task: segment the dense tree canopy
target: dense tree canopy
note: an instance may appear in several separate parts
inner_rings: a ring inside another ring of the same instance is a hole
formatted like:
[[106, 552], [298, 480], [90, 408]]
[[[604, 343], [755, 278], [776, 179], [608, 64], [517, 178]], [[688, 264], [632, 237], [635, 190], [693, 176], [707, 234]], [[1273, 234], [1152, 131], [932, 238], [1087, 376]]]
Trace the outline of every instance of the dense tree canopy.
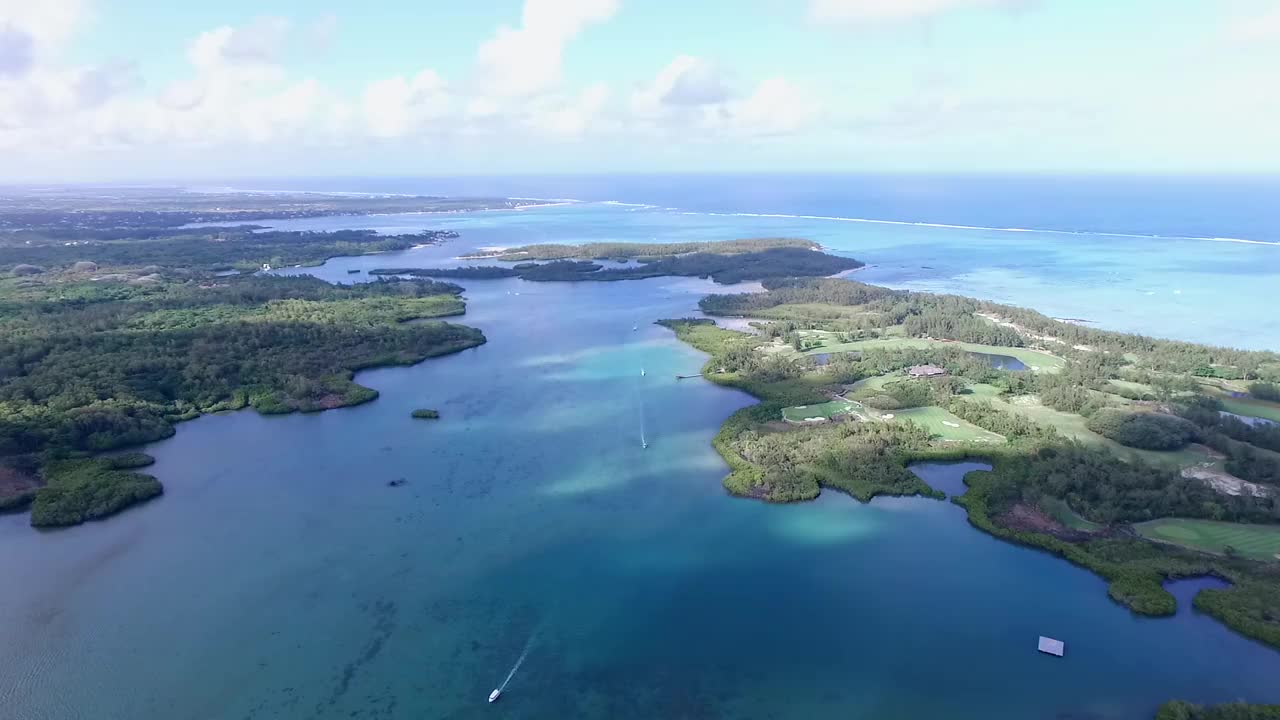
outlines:
[[[642, 279], [667, 276], [709, 277], [718, 283], [725, 284], [779, 277], [829, 275], [860, 267], [861, 263], [855, 260], [796, 247], [785, 246], [746, 252], [692, 252], [687, 254], [663, 256], [643, 255], [640, 262], [626, 267], [607, 267], [589, 260], [557, 259], [541, 263], [526, 262], [511, 266], [477, 266], [432, 269], [390, 268], [372, 270], [370, 274], [479, 279], [518, 277], [531, 281], [613, 281]], [[527, 252], [536, 253], [541, 246], [531, 246]], [[554, 246], [556, 255], [562, 248], [575, 246]]]
[[480, 331], [432, 319], [464, 312], [459, 286], [427, 280], [391, 281], [337, 287], [311, 277], [244, 276], [223, 278], [195, 277], [161, 271], [156, 282], [140, 285], [117, 280], [92, 280], [72, 271], [0, 281], [0, 465], [12, 466], [27, 455], [42, 458], [44, 485], [35, 495], [33, 523], [63, 524], [101, 516], [160, 492], [154, 480], [113, 466], [57, 464], [56, 459], [156, 440], [173, 434], [174, 423], [206, 412], [252, 407], [263, 413], [322, 410], [371, 400], [377, 393], [352, 382], [353, 372], [366, 367], [409, 363], [483, 343]]
[[[135, 268], [153, 265], [157, 268], [209, 270], [257, 268], [264, 264], [279, 266], [318, 263], [330, 257], [409, 249], [415, 245], [437, 242], [454, 233], [432, 232], [415, 235], [383, 236], [372, 231], [346, 230], [328, 233], [269, 231], [256, 232], [249, 228], [157, 229], [155, 237], [119, 239], [91, 239], [73, 244], [63, 243], [25, 244], [16, 242], [12, 236], [0, 244], [0, 272], [14, 271], [22, 265], [71, 268], [76, 262], [89, 261], [100, 267]], [[113, 237], [117, 231], [96, 231]]]
[[1196, 438], [1197, 430], [1194, 424], [1182, 418], [1153, 412], [1129, 412], [1116, 408], [1105, 408], [1092, 415], [1087, 424], [1089, 429], [1126, 446], [1151, 450], [1174, 450], [1185, 446]]

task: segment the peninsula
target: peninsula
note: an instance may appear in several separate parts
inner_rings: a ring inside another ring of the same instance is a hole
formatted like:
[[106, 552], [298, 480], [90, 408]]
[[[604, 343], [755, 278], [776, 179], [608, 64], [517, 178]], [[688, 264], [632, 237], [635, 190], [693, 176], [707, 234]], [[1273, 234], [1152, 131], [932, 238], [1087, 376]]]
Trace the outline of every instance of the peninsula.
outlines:
[[762, 401], [729, 417], [713, 442], [731, 468], [724, 487], [734, 494], [774, 502], [804, 501], [828, 487], [865, 501], [883, 494], [941, 496], [907, 469], [915, 460], [974, 459], [989, 461], [994, 470], [966, 476], [967, 492], [956, 498], [975, 527], [1002, 538], [1051, 552], [1106, 578], [1113, 600], [1143, 615], [1173, 615], [1176, 603], [1161, 584], [1175, 578], [1211, 575], [1227, 580], [1232, 587], [1199, 592], [1195, 606], [1243, 634], [1280, 648], [1280, 427], [1264, 419], [1280, 409], [1272, 400], [1280, 374], [1280, 354], [1216, 348], [1099, 330], [1053, 320], [1033, 311], [960, 297], [898, 291], [840, 279], [766, 280], [764, 293], [706, 296], [700, 306], [709, 315], [754, 318], [758, 335], [722, 329], [709, 319], [664, 320], [679, 338], [710, 355], [702, 374], [712, 382], [744, 389]]
[[[333, 285], [314, 278], [251, 273], [264, 265], [317, 264], [330, 257], [400, 250], [457, 237], [447, 230], [389, 237], [361, 230], [329, 233], [257, 231], [243, 227], [171, 227], [205, 212], [157, 198], [123, 206], [114, 200], [95, 211], [59, 195], [44, 209], [25, 212], [0, 204], [0, 223], [19, 228], [0, 232], [0, 512], [30, 509], [33, 526], [68, 525], [106, 516], [162, 493], [160, 481], [135, 470], [152, 462], [144, 454], [100, 455], [173, 435], [175, 424], [208, 413], [249, 408], [265, 414], [318, 411], [371, 401], [378, 393], [352, 381], [355, 372], [370, 367], [410, 364], [484, 343], [480, 330], [439, 320], [466, 312], [459, 285], [422, 279], [390, 279], [354, 285]], [[307, 197], [300, 208], [286, 205], [286, 212], [331, 213], [333, 204]], [[255, 199], [242, 212], [258, 217], [281, 212]], [[106, 226], [79, 227], [82, 216], [97, 212]], [[357, 205], [340, 198], [333, 201], [354, 211]]]

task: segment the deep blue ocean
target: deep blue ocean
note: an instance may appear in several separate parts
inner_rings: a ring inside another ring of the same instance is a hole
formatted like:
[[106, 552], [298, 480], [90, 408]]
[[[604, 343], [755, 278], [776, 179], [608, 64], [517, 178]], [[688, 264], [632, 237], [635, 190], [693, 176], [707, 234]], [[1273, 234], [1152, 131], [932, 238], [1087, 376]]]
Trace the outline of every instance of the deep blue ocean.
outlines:
[[1092, 233], [1115, 233], [1156, 236], [1250, 239], [1280, 243], [1280, 176], [1178, 177], [1140, 176], [1011, 176], [796, 174], [719, 175], [673, 174], [665, 175], [621, 175], [412, 178], [328, 178], [231, 180], [206, 186], [239, 189], [514, 197], [634, 203], [699, 212], [770, 213]]
[[[165, 496], [105, 521], [54, 532], [33, 531], [22, 516], [0, 516], [0, 717], [27, 720], [553, 718], [1091, 720], [1145, 720], [1164, 699], [1280, 701], [1280, 652], [1238, 636], [1190, 607], [1197, 580], [1175, 585], [1179, 614], [1165, 619], [1138, 618], [1108, 599], [1104, 581], [1059, 559], [994, 539], [970, 527], [956, 505], [918, 498], [880, 499], [866, 505], [832, 492], [811, 503], [777, 506], [727, 497], [719, 484], [727, 468], [709, 444], [722, 421], [752, 398], [699, 380], [678, 380], [705, 360], [652, 321], [696, 314], [700, 296], [727, 289], [695, 278], [618, 283], [530, 283], [510, 279], [466, 282], [467, 323], [486, 332], [487, 345], [411, 367], [362, 371], [356, 380], [382, 393], [367, 405], [310, 415], [219, 414], [183, 424], [171, 439], [149, 445]], [[456, 229], [461, 237], [438, 246], [294, 269], [338, 282], [362, 281], [370, 268], [447, 266], [475, 248], [547, 241], [709, 239], [781, 234], [805, 236], [872, 264], [855, 277], [898, 287], [977, 294], [1111, 327], [1249, 347], [1280, 347], [1280, 326], [1269, 303], [1279, 287], [1280, 229], [1272, 183], [1155, 181], [677, 176], [666, 178], [274, 182], [237, 188], [570, 197], [583, 202], [517, 211], [306, 219], [273, 224], [291, 228]], [[917, 467], [924, 478], [953, 494], [972, 465]], [[1066, 641], [1065, 659], [1036, 653], [1039, 634]], [[976, 226], [968, 230], [824, 218], [857, 218]], [[418, 406], [440, 409], [441, 420], [425, 424], [408, 416]], [[499, 703], [485, 702], [524, 653]]]

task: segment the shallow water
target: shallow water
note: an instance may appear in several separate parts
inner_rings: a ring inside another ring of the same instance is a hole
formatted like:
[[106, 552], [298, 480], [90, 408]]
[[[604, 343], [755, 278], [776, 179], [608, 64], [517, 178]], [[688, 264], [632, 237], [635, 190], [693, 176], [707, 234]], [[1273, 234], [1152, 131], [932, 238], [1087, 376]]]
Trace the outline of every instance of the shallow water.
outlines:
[[[1255, 232], [1268, 221], [1261, 206], [1253, 215], [1212, 216], [1187, 222], [1208, 237], [1180, 237], [1164, 220], [1159, 226], [1166, 234], [1156, 238], [1135, 232], [1062, 232], [850, 222], [835, 216], [850, 214], [836, 204], [818, 215], [773, 215], [595, 203], [525, 210], [442, 216], [426, 214], [302, 219], [270, 223], [280, 229], [325, 229], [371, 227], [388, 233], [450, 228], [464, 233], [463, 243], [478, 246], [512, 246], [539, 242], [648, 241], [698, 241], [779, 236], [810, 238], [837, 252], [869, 263], [849, 278], [902, 289], [960, 294], [1032, 308], [1051, 316], [1085, 321], [1090, 326], [1235, 347], [1280, 349], [1280, 317], [1258, 299], [1270, 297], [1280, 282], [1280, 238], [1257, 243], [1215, 241], [1214, 237], [1232, 237], [1232, 230]], [[388, 267], [390, 259], [365, 258], [359, 267]], [[1027, 228], [1065, 226], [1047, 219], [1037, 224], [1028, 218]], [[1206, 228], [1215, 218], [1224, 225], [1217, 233]], [[1094, 219], [1102, 227], [1129, 227]], [[1133, 223], [1156, 222], [1159, 218], [1134, 218]], [[725, 208], [736, 201], [724, 198]]]
[[991, 470], [991, 465], [983, 462], [969, 461], [962, 462], [941, 462], [915, 463], [912, 467], [913, 472], [927, 483], [930, 487], [943, 492], [950, 498], [962, 495], [968, 490], [963, 478], [970, 472], [976, 471]]
[[[219, 718], [814, 718], [818, 717], [1147, 718], [1164, 699], [1280, 701], [1280, 655], [1191, 612], [1161, 620], [1137, 618], [1108, 600], [1102, 580], [1055, 558], [995, 540], [971, 528], [956, 505], [918, 498], [881, 499], [865, 505], [831, 492], [806, 505], [774, 506], [726, 497], [719, 483], [726, 469], [709, 444], [722, 420], [751, 399], [701, 380], [675, 380], [698, 370], [703, 358], [651, 321], [693, 314], [707, 281], [659, 279], [624, 283], [533, 284], [515, 280], [468, 282], [468, 322], [485, 330], [489, 344], [418, 366], [362, 372], [358, 380], [383, 393], [373, 404], [319, 414], [269, 417], [240, 413], [201, 418], [151, 447], [165, 497], [105, 522], [54, 532], [37, 532], [15, 515], [0, 520], [0, 706], [20, 720]], [[315, 271], [333, 280], [351, 281], [346, 269], [449, 262], [462, 241], [394, 257], [340, 259]], [[537, 628], [537, 640], [498, 704], [485, 703]], [[920, 469], [930, 482], [958, 493], [963, 464]], [[1068, 658], [1047, 658], [1034, 650], [1041, 633], [1066, 640]], [[437, 407], [443, 419], [428, 425], [408, 418], [414, 407]], [[642, 417], [650, 447], [639, 444]], [[487, 234], [468, 243], [498, 244]]]

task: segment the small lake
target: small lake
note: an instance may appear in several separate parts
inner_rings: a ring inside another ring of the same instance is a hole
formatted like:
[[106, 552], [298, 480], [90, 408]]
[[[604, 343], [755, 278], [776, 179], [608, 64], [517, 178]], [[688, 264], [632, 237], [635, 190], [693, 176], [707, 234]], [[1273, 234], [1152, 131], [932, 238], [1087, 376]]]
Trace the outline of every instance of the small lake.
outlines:
[[1232, 417], [1244, 423], [1254, 427], [1271, 426], [1280, 424], [1270, 419], [1243, 415], [1226, 411], [1219, 411], [1221, 416], [1228, 417]]
[[1022, 361], [1015, 357], [1001, 354], [979, 353], [970, 353], [978, 359], [986, 361], [992, 368], [1000, 370], [1019, 371], [1029, 369]]
[[[466, 718], [748, 719], [881, 718], [1150, 720], [1158, 704], [1175, 696], [1206, 704], [1241, 699], [1280, 703], [1280, 654], [1191, 611], [1162, 619], [1139, 618], [1109, 600], [1103, 580], [1054, 557], [979, 533], [953, 503], [919, 498], [880, 498], [866, 505], [831, 491], [812, 502], [779, 506], [727, 497], [720, 483], [727, 469], [710, 444], [723, 420], [753, 399], [702, 380], [675, 380], [698, 371], [705, 359], [652, 321], [696, 315], [703, 293], [743, 290], [687, 279], [600, 283], [536, 283], [463, 280], [469, 305], [463, 322], [485, 330], [487, 345], [411, 367], [363, 371], [356, 379], [382, 393], [374, 403], [319, 414], [266, 417], [242, 411], [181, 424], [175, 437], [148, 446], [167, 491], [162, 498], [109, 520], [56, 532], [35, 532], [22, 516], [0, 516], [0, 696], [6, 717], [39, 720]], [[473, 247], [580, 236], [533, 233], [545, 215], [514, 231], [496, 213], [479, 215], [462, 241], [383, 256], [336, 259], [307, 271], [336, 282], [352, 282], [348, 269], [441, 266]], [[916, 466], [930, 484], [954, 495], [979, 462]], [[496, 706], [484, 702], [527, 647], [528, 657]], [[1034, 648], [1039, 634], [1066, 641], [1067, 658], [1045, 657]], [[417, 423], [408, 416], [415, 407], [439, 408], [439, 422]]]
[[963, 462], [940, 462], [916, 463], [910, 466], [911, 470], [931, 487], [947, 494], [948, 498], [963, 495], [967, 490], [964, 480], [965, 475], [974, 471], [988, 471], [992, 469], [991, 465], [983, 462], [971, 461]]

